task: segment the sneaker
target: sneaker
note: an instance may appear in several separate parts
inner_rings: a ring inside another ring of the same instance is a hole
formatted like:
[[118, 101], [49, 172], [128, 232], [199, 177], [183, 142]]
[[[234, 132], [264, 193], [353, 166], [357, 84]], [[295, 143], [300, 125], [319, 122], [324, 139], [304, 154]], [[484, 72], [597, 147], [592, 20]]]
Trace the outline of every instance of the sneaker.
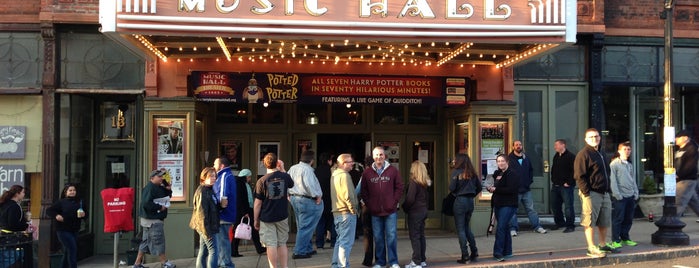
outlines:
[[169, 260], [164, 263], [162, 265], [163, 268], [175, 268], [176, 266], [176, 265], [172, 263]]
[[513, 255], [512, 254], [508, 254], [504, 256], [505, 259], [509, 259], [513, 257]]
[[616, 248], [612, 248], [606, 244], [604, 245], [598, 246], [599, 250], [608, 253], [618, 253], [622, 252], [620, 250]]
[[425, 267], [427, 267], [428, 266], [426, 262], [422, 261], [424, 262], [421, 262], [420, 266]]
[[602, 258], [606, 257], [606, 253], [602, 252], [599, 248], [595, 247], [591, 247], [587, 249], [587, 253], [586, 255], [591, 257], [598, 258]]
[[399, 264], [392, 264], [391, 266], [387, 266], [387, 268], [400, 268]]
[[510, 234], [511, 236], [516, 237], [518, 235], [517, 232], [518, 231], [512, 230], [511, 229]]
[[574, 232], [575, 230], [575, 228], [573, 227], [570, 227], [566, 228], [563, 232], [563, 233], [567, 233]]
[[373, 268], [383, 268], [379, 265], [375, 265], [373, 266], [371, 267]]
[[405, 266], [405, 268], [422, 268], [422, 266], [421, 265], [417, 265], [414, 261], [411, 261], [410, 263]]
[[696, 222], [699, 223], [699, 219], [697, 219]]
[[311, 258], [311, 255], [309, 254], [293, 254], [292, 257], [292, 259], [304, 259]]
[[135, 264], [134, 263], [133, 268], [147, 268], [141, 264]]
[[505, 260], [504, 256], [500, 255], [494, 255], [494, 259], [499, 262], [501, 262], [505, 261]]
[[622, 244], [626, 245], [627, 246], [636, 246], [637, 244], [638, 243], [632, 240], [622, 240]]
[[613, 249], [617, 249], [623, 247], [622, 243], [620, 242], [619, 242], [613, 241], [615, 242], [608, 243], [605, 245]]
[[538, 227], [535, 231], [541, 234], [546, 234], [547, 232], [547, 230], [541, 227]]

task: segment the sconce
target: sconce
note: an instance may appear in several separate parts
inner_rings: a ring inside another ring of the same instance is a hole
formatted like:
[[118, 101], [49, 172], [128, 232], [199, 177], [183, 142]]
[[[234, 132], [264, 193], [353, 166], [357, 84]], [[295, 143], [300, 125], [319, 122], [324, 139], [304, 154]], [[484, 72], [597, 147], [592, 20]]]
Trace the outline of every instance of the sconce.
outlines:
[[263, 107], [268, 107], [269, 105], [269, 103], [268, 102], [264, 102], [263, 105]]
[[306, 124], [313, 125], [317, 125], [319, 121], [319, 119], [315, 113], [309, 113], [309, 114], [306, 118]]

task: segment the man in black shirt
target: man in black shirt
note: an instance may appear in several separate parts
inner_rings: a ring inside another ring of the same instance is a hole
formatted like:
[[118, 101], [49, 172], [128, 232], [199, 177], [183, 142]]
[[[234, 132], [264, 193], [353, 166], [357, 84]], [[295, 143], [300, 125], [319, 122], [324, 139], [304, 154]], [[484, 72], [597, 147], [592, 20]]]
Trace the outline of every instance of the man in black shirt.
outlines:
[[[557, 139], [554, 143], [554, 148], [556, 152], [553, 157], [551, 172], [551, 180], [552, 184], [551, 191], [551, 208], [554, 215], [554, 220], [556, 225], [555, 229], [561, 228], [565, 228], [564, 233], [574, 232], [575, 228], [574, 224], [575, 218], [575, 213], [573, 204], [574, 200], [573, 198], [574, 194], [575, 180], [573, 176], [573, 167], [576, 156], [566, 149], [566, 141], [563, 139]], [[561, 208], [565, 204], [565, 210]], [[564, 216], [564, 210], [565, 212], [565, 219]]]

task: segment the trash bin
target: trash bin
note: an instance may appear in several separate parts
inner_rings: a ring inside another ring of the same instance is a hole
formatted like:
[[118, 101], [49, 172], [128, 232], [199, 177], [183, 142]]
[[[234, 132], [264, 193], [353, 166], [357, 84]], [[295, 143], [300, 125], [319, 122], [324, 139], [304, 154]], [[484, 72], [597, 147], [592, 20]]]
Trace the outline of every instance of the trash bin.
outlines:
[[57, 252], [49, 255], [50, 257], [50, 267], [53, 268], [62, 268], [63, 264], [62, 262], [63, 260], [63, 255], [61, 252]]
[[133, 265], [135, 262], [137, 257], [138, 251], [139, 250], [131, 249], [126, 251], [127, 259], [127, 265]]
[[12, 265], [19, 265], [19, 267], [33, 267], [33, 239], [30, 233], [16, 232], [14, 233], [0, 234], [0, 267], [8, 267]]

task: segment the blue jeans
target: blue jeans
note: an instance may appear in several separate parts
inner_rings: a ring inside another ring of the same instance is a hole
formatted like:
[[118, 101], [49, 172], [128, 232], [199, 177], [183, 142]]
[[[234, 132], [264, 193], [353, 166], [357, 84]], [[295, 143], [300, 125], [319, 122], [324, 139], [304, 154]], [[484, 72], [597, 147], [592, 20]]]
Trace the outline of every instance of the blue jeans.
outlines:
[[62, 245], [63, 253], [63, 259], [62, 261], [63, 267], [76, 268], [77, 266], [77, 233], [73, 232], [65, 231], [57, 231], [56, 234], [58, 239]]
[[[554, 216], [554, 220], [555, 224], [559, 227], [574, 228], [575, 217], [574, 204], [574, 186], [565, 187], [561, 185], [559, 186], [553, 185], [551, 191], [551, 209]], [[561, 208], [565, 205], [564, 209]], [[565, 219], [564, 216], [564, 211], [565, 213]]]
[[354, 243], [356, 230], [357, 216], [353, 214], [343, 214], [338, 216], [334, 216], [334, 223], [336, 231], [338, 235], [334, 248], [331, 267], [335, 268], [338, 267], [350, 267], [350, 255], [352, 247]]
[[202, 236], [200, 236], [199, 247], [196, 263], [196, 268], [218, 268], [218, 259], [217, 242], [215, 236], [207, 240]]
[[470, 221], [474, 208], [474, 198], [472, 197], [458, 196], [455, 201], [453, 209], [454, 211], [454, 219], [459, 241], [462, 259], [468, 259], [469, 257], [468, 250], [470, 246], [471, 254], [475, 256], [478, 252], [475, 239], [470, 226]]
[[697, 193], [699, 185], [697, 185], [697, 180], [683, 180], [676, 183], [676, 197], [677, 217], [681, 217], [688, 206], [694, 211], [696, 215], [699, 215], [699, 193]]
[[397, 251], [397, 237], [396, 233], [397, 225], [397, 213], [395, 212], [386, 216], [372, 216], [372, 232], [374, 237], [375, 247], [375, 265], [383, 266], [387, 266], [386, 252], [388, 255], [388, 265], [398, 264]]
[[229, 232], [233, 224], [227, 224], [221, 223], [218, 233], [214, 235], [217, 245], [216, 249], [218, 254], [218, 264], [223, 267], [230, 268], [235, 268], [235, 264], [232, 262], [231, 249], [231, 243], [229, 235]]
[[635, 201], [633, 196], [631, 197], [627, 197], [620, 200], [612, 200], [612, 235], [611, 240], [615, 242], [619, 242], [622, 240], [630, 240], [629, 232], [631, 228], [634, 213], [635, 205]]
[[503, 257], [508, 255], [512, 255], [512, 238], [509, 233], [511, 226], [508, 224], [516, 213], [518, 207], [495, 207], [494, 210], [497, 221], [497, 226], [496, 230], [495, 241], [493, 249], [493, 257]]
[[315, 200], [299, 196], [291, 196], [290, 200], [294, 211], [297, 227], [296, 242], [293, 250], [293, 254], [298, 255], [305, 255], [310, 254], [313, 250], [312, 237], [324, 208], [323, 202], [316, 204]]
[[334, 222], [334, 218], [332, 213], [328, 211], [322, 213], [317, 225], [315, 232], [316, 232], [316, 248], [323, 248], [325, 244], [326, 236], [325, 237], [326, 231], [330, 231], [331, 236], [330, 243], [330, 247], [334, 247], [337, 239], [337, 233], [335, 229]]
[[[531, 191], [526, 191], [528, 192], [518, 194], [518, 200], [524, 207], [528, 216], [531, 225], [534, 231], [535, 230], [540, 227], [539, 218], [537, 213], [534, 209], [533, 199], [532, 198]], [[510, 220], [510, 229], [512, 230], [519, 231], [519, 227], [518, 225], [516, 211]]]

